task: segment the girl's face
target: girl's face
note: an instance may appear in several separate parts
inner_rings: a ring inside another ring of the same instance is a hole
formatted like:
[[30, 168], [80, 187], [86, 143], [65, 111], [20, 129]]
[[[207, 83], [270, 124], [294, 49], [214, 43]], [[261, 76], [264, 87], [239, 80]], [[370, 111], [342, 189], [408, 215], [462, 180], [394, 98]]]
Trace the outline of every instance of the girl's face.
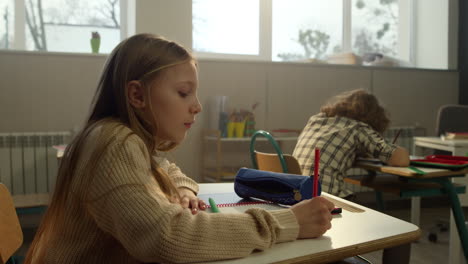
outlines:
[[185, 63], [177, 65], [167, 68], [158, 81], [157, 81], [150, 87], [151, 91], [149, 100], [152, 107], [152, 113], [157, 123], [157, 133], [156, 138], [160, 140], [167, 140], [177, 143], [181, 143], [184, 139], [187, 132], [194, 123], [196, 114], [200, 113], [202, 108], [197, 96], [198, 80], [198, 76], [197, 69], [193, 60]]

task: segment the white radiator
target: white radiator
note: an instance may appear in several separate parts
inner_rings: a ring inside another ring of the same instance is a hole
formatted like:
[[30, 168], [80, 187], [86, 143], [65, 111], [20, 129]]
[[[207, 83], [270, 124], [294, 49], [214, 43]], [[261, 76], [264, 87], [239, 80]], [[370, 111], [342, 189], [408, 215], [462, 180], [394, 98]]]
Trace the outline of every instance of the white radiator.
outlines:
[[0, 133], [0, 180], [10, 191], [14, 195], [19, 194], [42, 193], [50, 192], [54, 187], [58, 167], [58, 163], [56, 155], [57, 151], [51, 146], [69, 143], [71, 136], [71, 132], [29, 132], [27, 133]]
[[[384, 135], [383, 135], [386, 141], [392, 143], [398, 133], [400, 133], [395, 143], [397, 145], [405, 148], [412, 154], [413, 145], [414, 137], [417, 136], [425, 136], [426, 132], [425, 128], [420, 127], [416, 126], [397, 126], [389, 128], [385, 131]], [[346, 188], [351, 190], [354, 192], [371, 191], [371, 188], [362, 187], [355, 185], [345, 183]], [[347, 175], [364, 175], [368, 173], [364, 170], [360, 169], [350, 169], [347, 173]]]

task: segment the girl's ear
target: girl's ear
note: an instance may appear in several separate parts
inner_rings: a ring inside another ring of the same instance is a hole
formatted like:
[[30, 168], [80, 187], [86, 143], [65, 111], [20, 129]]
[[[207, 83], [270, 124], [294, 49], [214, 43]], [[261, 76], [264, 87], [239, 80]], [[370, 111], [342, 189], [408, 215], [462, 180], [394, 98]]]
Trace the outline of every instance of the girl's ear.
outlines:
[[141, 109], [145, 107], [144, 87], [143, 86], [139, 81], [134, 80], [127, 83], [127, 95], [129, 102], [133, 107], [137, 109]]

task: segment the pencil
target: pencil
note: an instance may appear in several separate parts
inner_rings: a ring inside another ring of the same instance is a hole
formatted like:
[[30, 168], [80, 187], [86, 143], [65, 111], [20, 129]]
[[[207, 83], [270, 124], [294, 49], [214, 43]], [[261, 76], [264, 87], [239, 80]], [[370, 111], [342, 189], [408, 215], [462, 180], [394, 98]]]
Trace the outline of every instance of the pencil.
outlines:
[[316, 197], [318, 193], [318, 186], [319, 168], [320, 156], [320, 152], [319, 148], [315, 148], [314, 167], [314, 173], [313, 184], [313, 188], [312, 197]]
[[219, 209], [216, 204], [214, 200], [214, 198], [213, 200], [210, 196], [209, 201], [210, 207], [212, 212], [214, 213], [218, 213], [220, 212]]
[[400, 134], [402, 129], [399, 129], [397, 132], [393, 141], [392, 144], [395, 144]]
[[407, 167], [411, 170], [412, 170], [417, 173], [420, 174], [425, 174], [427, 173], [415, 167], [411, 166]]

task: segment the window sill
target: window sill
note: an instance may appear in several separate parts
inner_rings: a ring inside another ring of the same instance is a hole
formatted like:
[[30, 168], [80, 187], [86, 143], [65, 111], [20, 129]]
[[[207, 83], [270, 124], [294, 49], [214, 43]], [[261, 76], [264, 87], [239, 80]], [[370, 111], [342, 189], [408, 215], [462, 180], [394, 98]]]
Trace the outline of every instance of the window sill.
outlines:
[[2, 54], [23, 55], [46, 56], [66, 56], [71, 57], [75, 56], [80, 57], [106, 57], [110, 54], [106, 53], [100, 53], [96, 54], [92, 53], [87, 53], [69, 52], [65, 52], [39, 51], [35, 51], [15, 50], [10, 50], [0, 49], [0, 55]]
[[356, 69], [378, 70], [401, 71], [428, 71], [457, 72], [457, 69], [446, 69], [424, 68], [396, 66], [369, 66], [357, 64], [337, 64], [318, 62], [297, 61], [295, 62], [288, 61], [288, 62], [271, 61], [261, 60], [249, 60], [226, 58], [205, 58], [196, 56], [197, 60], [201, 62], [208, 62], [229, 63], [240, 63], [264, 65], [294, 65], [301, 66], [306, 65], [311, 67], [328, 68]]

